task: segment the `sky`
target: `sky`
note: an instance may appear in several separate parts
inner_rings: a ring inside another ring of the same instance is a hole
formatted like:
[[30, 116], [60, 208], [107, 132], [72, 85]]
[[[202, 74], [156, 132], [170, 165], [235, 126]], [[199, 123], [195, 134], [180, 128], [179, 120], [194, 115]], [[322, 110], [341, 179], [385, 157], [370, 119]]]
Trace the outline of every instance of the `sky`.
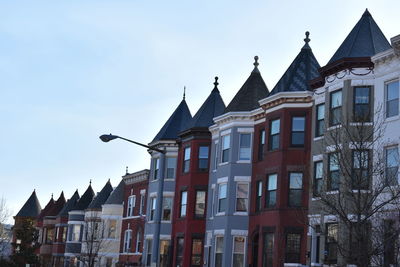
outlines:
[[219, 77], [219, 88], [226, 105], [245, 81], [253, 68], [254, 56], [259, 55], [259, 69], [270, 91], [304, 45], [305, 31], [310, 31], [310, 45], [321, 66], [325, 65], [367, 8], [388, 39], [400, 33], [399, 1], [341, 1], [235, 1], [136, 1], [100, 1], [10, 1], [0, 0], [0, 194], [5, 200], [14, 216], [35, 189], [43, 208], [53, 193], [57, 198], [62, 190], [69, 199], [76, 189], [82, 194], [91, 180], [94, 191], [100, 191], [109, 178], [115, 187], [128, 166], [131, 173], [150, 167], [150, 156], [144, 148], [119, 140], [104, 144], [98, 138], [101, 134], [112, 133], [144, 143], [151, 141], [182, 99], [183, 87], [186, 86], [186, 99], [193, 116], [212, 90], [215, 75]]

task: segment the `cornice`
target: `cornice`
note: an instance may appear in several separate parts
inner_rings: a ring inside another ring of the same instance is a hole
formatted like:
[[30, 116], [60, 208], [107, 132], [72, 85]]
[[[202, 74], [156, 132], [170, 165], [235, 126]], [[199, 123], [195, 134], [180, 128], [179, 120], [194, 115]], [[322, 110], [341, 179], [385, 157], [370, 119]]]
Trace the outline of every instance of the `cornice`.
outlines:
[[123, 176], [122, 177], [125, 183], [128, 184], [132, 184], [148, 180], [150, 171], [147, 169], [133, 173], [129, 174], [129, 173]]
[[312, 101], [312, 97], [313, 93], [309, 91], [302, 91], [300, 92], [284, 92], [278, 93], [272, 96], [259, 101], [262, 107], [265, 112], [273, 108], [276, 108], [281, 105], [288, 104], [296, 104], [311, 103]]

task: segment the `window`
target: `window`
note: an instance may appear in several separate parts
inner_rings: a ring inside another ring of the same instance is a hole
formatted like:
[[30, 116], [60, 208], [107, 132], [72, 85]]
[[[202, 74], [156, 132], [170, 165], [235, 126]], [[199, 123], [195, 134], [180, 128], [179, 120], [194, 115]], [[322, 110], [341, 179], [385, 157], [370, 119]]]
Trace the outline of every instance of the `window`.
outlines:
[[166, 158], [166, 179], [174, 179], [175, 177], [175, 176], [176, 158], [175, 158], [170, 157]]
[[236, 199], [236, 211], [239, 212], [247, 212], [248, 206], [248, 192], [249, 187], [248, 183], [239, 183], [237, 184]]
[[113, 258], [111, 258], [107, 257], [106, 260], [106, 267], [112, 267], [112, 262]]
[[274, 240], [274, 233], [266, 233], [264, 234], [263, 253], [263, 267], [272, 267], [273, 261]]
[[54, 228], [45, 228], [47, 229], [46, 234], [46, 244], [52, 244], [54, 240]]
[[196, 191], [196, 195], [195, 210], [195, 217], [202, 218], [205, 216], [206, 197], [206, 192], [204, 191]]
[[291, 141], [291, 145], [294, 146], [304, 146], [305, 136], [305, 117], [292, 117], [292, 124]]
[[270, 126], [269, 145], [269, 150], [272, 150], [279, 149], [279, 143], [280, 125], [280, 119], [275, 119], [277, 120], [273, 120], [270, 122]]
[[184, 242], [184, 238], [182, 237], [178, 237], [177, 240], [177, 244], [176, 261], [176, 266], [179, 267], [183, 267], [183, 258]]
[[316, 137], [322, 136], [324, 134], [325, 128], [325, 104], [320, 104], [316, 106]]
[[155, 217], [156, 205], [156, 198], [154, 197], [151, 198], [150, 214], [150, 221], [153, 221]]
[[269, 174], [267, 178], [267, 185], [266, 200], [265, 198], [266, 203], [266, 207], [274, 207], [276, 204], [276, 200], [277, 182], [277, 174]]
[[132, 236], [132, 231], [130, 230], [126, 230], [124, 236], [124, 251], [125, 253], [130, 252], [131, 248]]
[[337, 255], [338, 249], [337, 245], [338, 229], [338, 224], [336, 223], [332, 223], [330, 224], [326, 224], [326, 232], [327, 234], [326, 241], [327, 259], [328, 263], [333, 264], [337, 262]]
[[331, 93], [330, 98], [330, 125], [332, 126], [340, 124], [342, 119], [342, 92], [343, 91], [339, 90]]
[[218, 146], [218, 142], [215, 142], [215, 156], [214, 169], [217, 169], [218, 163], [218, 157], [219, 153]]
[[134, 206], [135, 208], [136, 196], [134, 195], [132, 195], [128, 197], [127, 210], [127, 217], [133, 216]]
[[256, 184], [256, 208], [255, 206], [256, 211], [260, 211], [262, 207], [261, 201], [262, 197], [262, 181], [257, 181]]
[[370, 88], [368, 87], [355, 87], [354, 90], [354, 120], [360, 122], [366, 122], [370, 120]]
[[302, 186], [303, 174], [299, 172], [292, 172], [290, 173], [289, 174], [289, 206], [296, 207], [298, 207], [302, 205]]
[[323, 175], [323, 162], [321, 161], [319, 161], [314, 163], [314, 192], [313, 190], [314, 196], [320, 196], [320, 195], [322, 191], [323, 179], [322, 181]]
[[261, 131], [260, 129], [259, 135], [259, 139], [258, 156], [258, 160], [263, 160], [264, 154], [265, 138], [265, 131], [263, 128]]
[[136, 238], [136, 253], [140, 253], [142, 245], [142, 233], [140, 229], [137, 231]]
[[140, 196], [140, 204], [139, 211], [139, 215], [144, 215], [145, 211], [145, 196], [146, 195], [142, 194]]
[[190, 166], [190, 158], [191, 148], [189, 147], [185, 147], [184, 150], [184, 157], [183, 168], [183, 172], [185, 173], [189, 172]]
[[250, 160], [251, 152], [251, 148], [250, 144], [251, 142], [251, 134], [247, 133], [245, 134], [240, 134], [240, 139], [239, 156], [239, 160]]
[[147, 239], [147, 251], [146, 256], [147, 254], [146, 262], [146, 266], [151, 266], [152, 250], [152, 239]]
[[165, 221], [170, 221], [171, 219], [172, 201], [172, 197], [163, 197], [162, 217], [162, 220]]
[[215, 254], [215, 267], [223, 267], [222, 263], [223, 257], [223, 250], [224, 244], [223, 246], [224, 241], [224, 237], [222, 236], [218, 236], [216, 237]]
[[201, 266], [202, 250], [203, 244], [203, 240], [198, 238], [194, 238], [193, 240], [192, 238], [192, 249], [191, 262], [191, 266]]
[[398, 235], [396, 230], [395, 229], [395, 222], [392, 220], [384, 220], [383, 225], [384, 230], [383, 247], [383, 259], [384, 263], [383, 266], [386, 267], [395, 266], [396, 262], [396, 253], [397, 241]]
[[222, 161], [220, 162], [228, 162], [229, 160], [230, 142], [230, 135], [226, 135], [222, 137]]
[[227, 207], [227, 184], [219, 184], [218, 201], [218, 212], [225, 212]]
[[159, 246], [160, 252], [160, 258], [159, 256], [160, 265], [158, 266], [162, 267], [166, 267], [168, 266], [169, 252], [169, 240], [160, 240], [160, 248]]
[[184, 217], [186, 216], [187, 200], [187, 191], [182, 191], [181, 194], [181, 200], [180, 213], [180, 217]]
[[368, 178], [369, 152], [366, 150], [362, 151], [353, 151], [353, 168], [352, 173], [353, 175], [352, 180], [353, 184], [352, 185], [353, 189], [368, 189]]
[[81, 225], [73, 224], [74, 225], [70, 225], [70, 239], [68, 240], [73, 241], [75, 242], [80, 241], [80, 237]]
[[116, 222], [117, 224], [116, 220], [109, 220], [109, 222], [108, 233], [107, 238], [112, 238], [113, 240], [116, 236]]
[[198, 168], [203, 171], [204, 171], [208, 170], [209, 160], [209, 147], [207, 146], [200, 146], [199, 149], [199, 153]]
[[329, 157], [329, 167], [328, 174], [329, 172], [328, 179], [328, 190], [338, 190], [339, 188], [340, 175], [339, 168], [338, 154], [336, 153], [330, 153], [328, 159]]
[[390, 147], [386, 148], [386, 182], [388, 186], [397, 185], [398, 183], [398, 173], [399, 157], [398, 148], [399, 147], [395, 146], [394, 147]]
[[67, 227], [62, 227], [62, 237], [61, 242], [64, 243], [66, 242], [67, 234]]
[[286, 263], [300, 263], [300, 256], [301, 234], [295, 233], [287, 233], [286, 238], [285, 260]]
[[155, 180], [159, 178], [159, 165], [160, 163], [159, 158], [155, 158], [153, 162], [154, 171], [153, 176], [153, 180]]
[[395, 81], [386, 84], [386, 116], [387, 118], [398, 115], [399, 113], [399, 81]]
[[233, 262], [232, 266], [242, 267], [246, 266], [244, 264], [245, 246], [245, 237], [236, 236], [234, 237], [233, 256]]

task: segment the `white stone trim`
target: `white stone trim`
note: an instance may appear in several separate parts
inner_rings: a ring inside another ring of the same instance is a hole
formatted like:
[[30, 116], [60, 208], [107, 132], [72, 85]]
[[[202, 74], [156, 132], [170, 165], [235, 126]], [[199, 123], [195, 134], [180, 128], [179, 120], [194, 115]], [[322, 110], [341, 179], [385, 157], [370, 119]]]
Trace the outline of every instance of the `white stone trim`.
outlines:
[[315, 137], [314, 136], [313, 141], [317, 141], [325, 139], [324, 138], [323, 134], [322, 136]]
[[146, 189], [142, 189], [141, 191], [140, 189], [140, 195], [145, 195], [146, 193]]
[[337, 216], [333, 215], [325, 215], [324, 218], [324, 223], [336, 222], [338, 221]]
[[227, 129], [229, 130], [225, 130], [220, 133], [221, 136], [223, 136], [231, 134], [232, 130], [233, 129]]
[[323, 160], [323, 154], [319, 154], [317, 155], [313, 155], [313, 162], [319, 161]]
[[221, 177], [223, 178], [218, 178], [217, 180], [217, 184], [226, 183], [228, 182], [228, 177]]
[[157, 192], [152, 192], [149, 194], [150, 198], [155, 197], [157, 197]]
[[234, 176], [234, 181], [237, 182], [250, 182], [251, 180], [251, 176]]
[[215, 229], [214, 231], [214, 235], [225, 235], [225, 229]]
[[216, 185], [214, 182], [211, 186], [212, 189], [215, 189]]
[[254, 133], [254, 128], [237, 128], [237, 132], [240, 133]]
[[251, 163], [251, 160], [239, 160], [237, 161], [236, 162], [236, 163], [241, 164], [247, 164]]
[[167, 192], [163, 192], [163, 197], [174, 197], [175, 192], [171, 191], [165, 191]]
[[303, 108], [312, 107], [313, 105], [313, 103], [311, 102], [307, 103], [287, 103], [281, 104], [267, 110], [268, 113], [273, 112], [277, 110], [279, 110], [283, 108]]
[[171, 235], [160, 235], [160, 240], [171, 240]]
[[243, 236], [247, 237], [248, 235], [248, 230], [234, 229], [231, 230], [231, 235], [234, 236]]
[[233, 215], [238, 216], [248, 216], [248, 212], [234, 212]]
[[148, 240], [149, 239], [153, 239], [153, 236], [155, 235], [151, 234], [147, 234], [146, 236], [145, 234], [145, 239]]
[[256, 119], [255, 124], [259, 124], [265, 122], [266, 120], [266, 118], [262, 118], [262, 119], [257, 120]]

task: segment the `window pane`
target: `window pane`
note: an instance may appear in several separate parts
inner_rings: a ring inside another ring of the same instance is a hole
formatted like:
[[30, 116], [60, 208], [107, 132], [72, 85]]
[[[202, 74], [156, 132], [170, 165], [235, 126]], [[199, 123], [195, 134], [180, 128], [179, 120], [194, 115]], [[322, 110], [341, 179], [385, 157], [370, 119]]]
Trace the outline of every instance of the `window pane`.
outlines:
[[243, 237], [234, 237], [234, 253], [237, 253], [244, 254], [245, 246], [245, 238]]
[[162, 220], [163, 220], [167, 221], [171, 219], [172, 200], [172, 198], [168, 197], [164, 197], [163, 200], [163, 207]]
[[202, 248], [203, 247], [202, 240], [200, 239], [193, 239], [192, 242], [192, 257], [191, 262], [192, 266], [200, 266], [201, 262]]
[[319, 105], [317, 107], [317, 120], [321, 120], [324, 119], [325, 113], [325, 105], [323, 104]]
[[206, 192], [204, 191], [197, 191], [196, 194], [196, 200], [195, 215], [200, 216], [204, 216], [205, 212], [205, 202]]
[[248, 196], [248, 184], [238, 184], [237, 189], [237, 197], [240, 198], [247, 198]]
[[271, 126], [270, 133], [272, 135], [276, 134], [280, 132], [280, 119], [276, 119], [278, 120], [274, 120], [271, 122]]
[[175, 172], [176, 162], [176, 158], [167, 158], [166, 161], [167, 169], [166, 176], [167, 180], [168, 178], [171, 179], [175, 178]]
[[305, 127], [305, 117], [293, 117], [292, 120], [292, 131], [304, 131]]
[[190, 154], [191, 148], [190, 147], [186, 147], [184, 153], [184, 160], [189, 160], [190, 158]]
[[295, 263], [299, 263], [300, 261], [300, 249], [301, 235], [299, 234], [295, 234], [289, 233], [291, 234], [287, 234], [286, 243], [286, 262]]
[[262, 181], [258, 181], [257, 184], [257, 196], [261, 197], [262, 195]]
[[315, 177], [318, 178], [322, 178], [323, 174], [323, 163], [321, 162], [317, 162], [315, 165]]
[[355, 90], [355, 103], [358, 104], [368, 104], [369, 102], [369, 88], [365, 87], [356, 87]]
[[208, 158], [209, 152], [209, 147], [207, 146], [200, 146], [199, 149], [199, 158], [201, 159]]
[[302, 189], [302, 178], [303, 174], [301, 173], [290, 173], [290, 189]]
[[305, 133], [303, 132], [293, 132], [292, 135], [292, 141], [291, 139], [292, 145], [304, 145]]
[[226, 149], [230, 148], [230, 135], [226, 135], [222, 137], [222, 149]]
[[250, 147], [250, 144], [251, 134], [240, 134], [240, 147]]
[[180, 216], [182, 217], [186, 216], [187, 199], [187, 193], [188, 192], [184, 191], [182, 192], [181, 193], [181, 203]]
[[390, 148], [386, 149], [386, 167], [397, 167], [398, 165], [399, 159], [398, 148], [396, 147], [392, 148]]
[[387, 90], [387, 99], [388, 101], [396, 99], [400, 98], [399, 97], [399, 81], [395, 81], [395, 82], [388, 83], [386, 86]]
[[368, 168], [368, 151], [354, 151], [353, 154], [353, 167], [357, 169], [362, 168]]
[[339, 91], [333, 92], [331, 95], [331, 108], [339, 107], [342, 106], [342, 92], [341, 90]]
[[277, 188], [277, 174], [272, 174], [268, 176], [268, 190], [276, 190]]
[[220, 184], [219, 189], [219, 198], [226, 198], [227, 189], [227, 185], [225, 184]]
[[242, 160], [250, 160], [250, 156], [251, 152], [250, 147], [251, 134], [240, 134], [240, 142], [239, 159]]
[[265, 130], [261, 130], [260, 133], [260, 142], [261, 144], [265, 144]]
[[329, 170], [331, 171], [335, 171], [339, 170], [339, 163], [337, 158], [337, 154], [330, 154], [329, 157], [329, 165], [330, 163]]
[[223, 237], [216, 237], [216, 252], [219, 253], [223, 253]]

